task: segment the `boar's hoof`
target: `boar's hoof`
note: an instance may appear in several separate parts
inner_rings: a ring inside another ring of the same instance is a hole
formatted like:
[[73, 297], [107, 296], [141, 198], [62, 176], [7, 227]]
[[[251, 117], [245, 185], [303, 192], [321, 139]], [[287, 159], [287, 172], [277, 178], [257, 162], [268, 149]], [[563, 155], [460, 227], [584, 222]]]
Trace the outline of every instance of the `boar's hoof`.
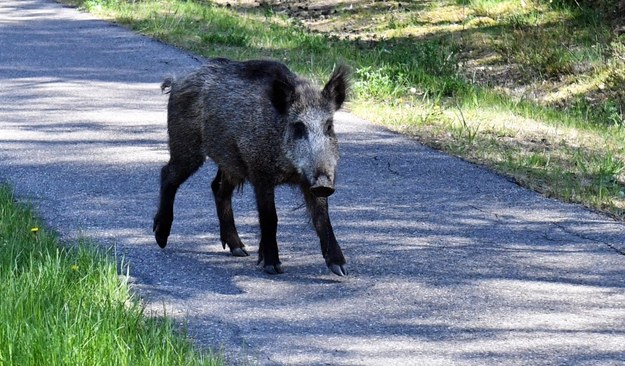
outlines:
[[159, 216], [157, 215], [154, 220], [153, 226], [153, 230], [157, 244], [164, 249], [167, 244], [168, 237], [170, 233], [171, 221], [169, 226], [163, 224], [163, 220], [159, 219]]
[[156, 241], [160, 248], [165, 248], [167, 244], [168, 237], [163, 235], [159, 235], [158, 231], [157, 233], [156, 231], [155, 236]]
[[284, 272], [280, 263], [273, 265], [265, 265], [263, 266], [263, 270], [267, 273], [272, 275], [281, 274]]
[[332, 264], [328, 264], [328, 268], [335, 274], [339, 276], [347, 276], [348, 274], [348, 272], [345, 266], [345, 265]]
[[243, 248], [242, 247], [238, 247], [231, 250], [231, 254], [236, 257], [244, 257], [249, 256], [249, 253]]

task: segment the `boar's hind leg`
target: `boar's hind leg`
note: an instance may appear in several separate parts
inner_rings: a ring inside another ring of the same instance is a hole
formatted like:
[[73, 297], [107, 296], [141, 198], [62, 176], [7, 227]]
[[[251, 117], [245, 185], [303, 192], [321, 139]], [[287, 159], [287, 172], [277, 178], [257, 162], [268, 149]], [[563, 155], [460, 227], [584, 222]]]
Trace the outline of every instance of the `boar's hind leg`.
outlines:
[[326, 197], [317, 197], [310, 193], [309, 187], [302, 186], [301, 189], [304, 195], [312, 221], [320, 241], [321, 251], [328, 267], [332, 272], [339, 276], [346, 276], [348, 273], [346, 267], [346, 262], [341, 249], [335, 237], [328, 213], [328, 201]]
[[274, 187], [268, 186], [255, 186], [255, 193], [259, 217], [261, 233], [261, 238], [259, 246], [259, 255], [258, 264], [263, 263], [263, 267], [264, 271], [270, 274], [277, 274], [284, 273], [279, 258], [276, 235], [278, 219], [275, 206]]
[[245, 246], [242, 242], [237, 231], [234, 220], [232, 206], [232, 196], [235, 186], [224, 175], [222, 170], [219, 168], [217, 174], [211, 185], [216, 204], [220, 228], [220, 238], [224, 249], [227, 244], [233, 256], [241, 257], [248, 256], [248, 252], [244, 248]]
[[176, 162], [172, 159], [161, 169], [161, 179], [160, 202], [157, 213], [154, 218], [153, 230], [155, 234], [155, 238], [158, 244], [161, 248], [165, 248], [169, 236], [173, 220], [173, 208], [176, 193], [180, 185], [190, 177], [193, 173], [197, 171], [204, 161], [204, 157], [200, 155], [193, 159], [184, 162], [184, 164]]

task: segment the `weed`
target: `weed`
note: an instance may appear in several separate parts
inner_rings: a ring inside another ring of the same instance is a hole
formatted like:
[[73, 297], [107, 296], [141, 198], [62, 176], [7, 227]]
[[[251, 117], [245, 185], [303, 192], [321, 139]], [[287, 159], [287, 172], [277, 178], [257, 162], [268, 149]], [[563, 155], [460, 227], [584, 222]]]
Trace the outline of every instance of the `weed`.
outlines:
[[543, 153], [532, 153], [526, 158], [526, 162], [524, 165], [535, 168], [547, 168], [550, 162], [550, 156]]
[[458, 111], [458, 115], [461, 122], [460, 135], [460, 139], [465, 140], [468, 145], [473, 145], [476, 139], [480, 126], [479, 124], [473, 125], [469, 124], [466, 120], [461, 107], [457, 102], [456, 107]]
[[492, 44], [494, 49], [498, 51], [508, 63], [517, 64], [521, 66], [523, 70], [532, 74], [536, 74], [541, 77], [552, 78], [562, 75], [572, 74], [574, 67], [574, 58], [563, 37], [556, 30], [539, 27], [525, 27], [503, 34], [500, 39]]
[[409, 84], [407, 75], [401, 70], [390, 66], [384, 66], [377, 68], [370, 66], [365, 66], [355, 70], [355, 74], [357, 79], [354, 85], [354, 89], [358, 94], [358, 98], [370, 98], [382, 100], [389, 98], [396, 99], [405, 93], [405, 90]]
[[608, 117], [613, 124], [621, 125], [625, 123], [625, 36], [621, 36], [611, 43], [611, 61], [609, 64], [609, 71], [606, 80], [606, 92], [610, 98], [605, 108], [609, 109]]

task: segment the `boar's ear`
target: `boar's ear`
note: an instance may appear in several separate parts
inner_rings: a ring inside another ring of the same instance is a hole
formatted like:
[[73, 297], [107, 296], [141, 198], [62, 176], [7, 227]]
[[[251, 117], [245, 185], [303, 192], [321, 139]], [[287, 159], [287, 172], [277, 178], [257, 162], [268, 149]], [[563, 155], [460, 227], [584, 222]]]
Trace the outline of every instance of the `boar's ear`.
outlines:
[[294, 86], [286, 79], [277, 78], [273, 82], [271, 88], [269, 92], [269, 97], [273, 106], [275, 107], [279, 114], [283, 115], [287, 113], [290, 107], [293, 102], [295, 91]]
[[349, 85], [350, 69], [345, 65], [339, 65], [334, 71], [330, 79], [326, 84], [322, 92], [323, 97], [330, 102], [334, 104], [335, 110], [339, 110], [346, 99]]

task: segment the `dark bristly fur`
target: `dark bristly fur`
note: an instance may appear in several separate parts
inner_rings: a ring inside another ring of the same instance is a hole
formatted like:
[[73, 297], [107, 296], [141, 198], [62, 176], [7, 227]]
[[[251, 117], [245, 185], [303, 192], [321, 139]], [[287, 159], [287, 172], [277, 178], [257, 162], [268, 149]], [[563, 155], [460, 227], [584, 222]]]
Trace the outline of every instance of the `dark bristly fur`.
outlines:
[[180, 79], [166, 78], [160, 87], [164, 93], [169, 93], [168, 124], [170, 160], [162, 169], [159, 209], [154, 219], [154, 230], [157, 243], [162, 247], [166, 246], [173, 219], [173, 207], [176, 193], [180, 185], [200, 167], [208, 157], [218, 165], [218, 172], [211, 186], [215, 198], [220, 226], [220, 241], [236, 256], [248, 256], [247, 252], [236, 230], [231, 201], [233, 190], [248, 180], [253, 185], [258, 209], [261, 234], [259, 249], [259, 263], [263, 262], [265, 272], [275, 274], [282, 272], [276, 239], [277, 223], [274, 194], [275, 186], [282, 184], [292, 184], [300, 187], [320, 241], [322, 253], [328, 267], [338, 275], [346, 275], [345, 260], [336, 239], [329, 219], [327, 197], [333, 193], [338, 161], [338, 144], [333, 127], [333, 114], [345, 102], [349, 80], [349, 69], [344, 66], [338, 66], [322, 90], [294, 74], [284, 65], [278, 62], [257, 60], [241, 62], [219, 58], [209, 60], [206, 65]]

